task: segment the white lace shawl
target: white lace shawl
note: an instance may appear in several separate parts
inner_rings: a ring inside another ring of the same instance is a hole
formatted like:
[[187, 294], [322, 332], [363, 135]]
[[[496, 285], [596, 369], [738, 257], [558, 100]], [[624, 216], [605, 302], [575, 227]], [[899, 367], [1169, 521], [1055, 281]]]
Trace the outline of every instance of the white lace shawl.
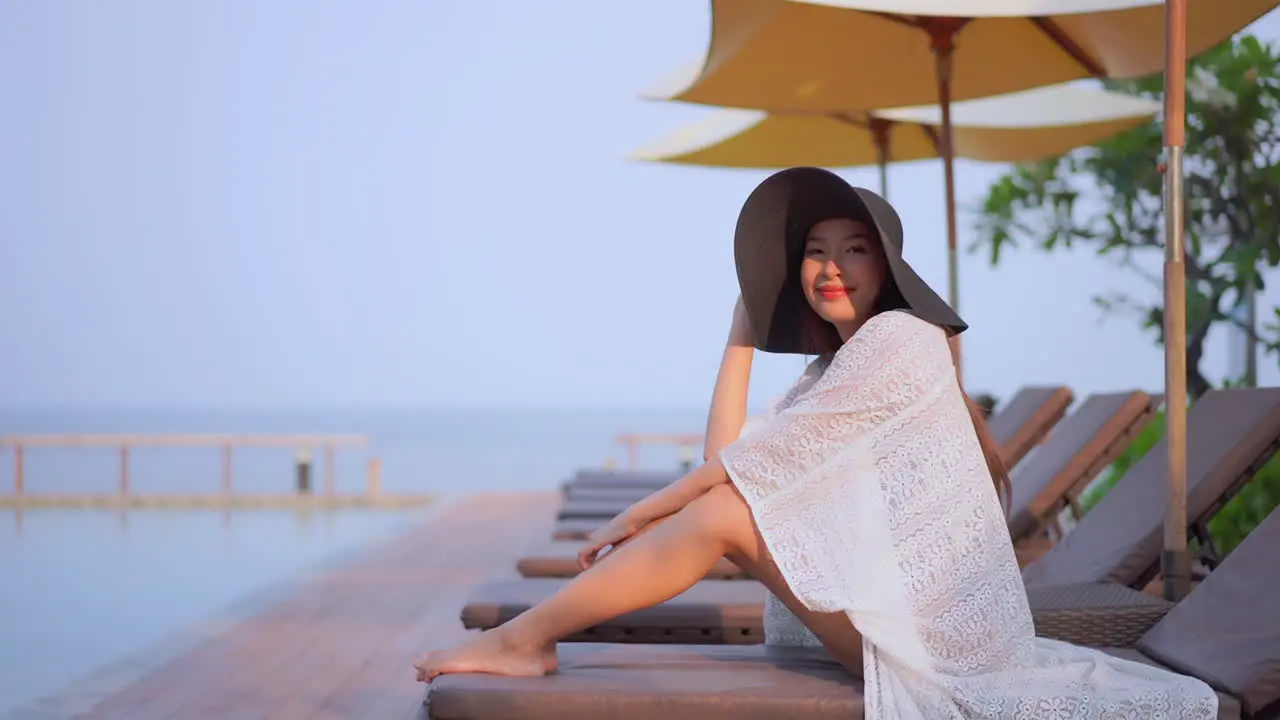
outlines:
[[[1207, 685], [1197, 680], [1053, 640], [1037, 638], [1004, 516], [960, 390], [943, 330], [906, 313], [894, 311], [873, 316], [832, 358], [814, 361], [768, 421], [721, 452], [722, 463], [750, 506], [758, 528], [790, 589], [806, 607], [819, 612], [845, 612], [864, 638], [864, 687], [867, 718], [1167, 718], [1205, 720], [1216, 717], [1218, 699]], [[811, 644], [817, 640], [772, 597], [767, 611], [769, 642]]]

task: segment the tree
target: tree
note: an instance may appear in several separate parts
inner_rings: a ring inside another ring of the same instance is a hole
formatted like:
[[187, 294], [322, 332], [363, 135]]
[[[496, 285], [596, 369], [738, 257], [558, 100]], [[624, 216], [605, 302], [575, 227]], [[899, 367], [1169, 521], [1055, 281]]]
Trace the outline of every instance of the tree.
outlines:
[[[1280, 80], [1280, 58], [1275, 47], [1244, 34], [1194, 59], [1188, 69], [1187, 136], [1185, 155], [1188, 391], [1196, 398], [1212, 387], [1200, 367], [1207, 335], [1214, 325], [1227, 322], [1251, 334], [1266, 357], [1280, 354], [1280, 308], [1260, 313], [1256, 330], [1232, 314], [1252, 283], [1259, 292], [1264, 287], [1262, 269], [1280, 264]], [[995, 182], [979, 208], [977, 227], [979, 238], [970, 251], [985, 248], [995, 266], [1006, 248], [1026, 243], [1048, 252], [1085, 244], [1159, 288], [1164, 247], [1161, 157], [1163, 149], [1162, 127], [1158, 119], [1092, 147], [1082, 148], [1049, 160], [1017, 166]], [[1163, 295], [1152, 302], [1121, 290], [1093, 298], [1105, 312], [1124, 311], [1136, 313], [1144, 326], [1163, 345]], [[1133, 81], [1105, 82], [1109, 89], [1160, 100], [1164, 81], [1160, 74]]]

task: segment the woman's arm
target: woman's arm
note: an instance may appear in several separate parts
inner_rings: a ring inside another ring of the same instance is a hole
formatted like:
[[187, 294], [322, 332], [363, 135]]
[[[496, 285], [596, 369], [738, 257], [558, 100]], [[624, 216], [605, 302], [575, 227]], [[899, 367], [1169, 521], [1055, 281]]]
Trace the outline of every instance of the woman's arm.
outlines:
[[687, 474], [679, 480], [637, 502], [602, 526], [593, 531], [578, 554], [578, 561], [581, 568], [585, 570], [593, 564], [605, 547], [611, 546], [615, 549], [638, 535], [646, 525], [674, 514], [711, 488], [730, 479], [719, 458], [714, 458]]
[[710, 460], [694, 469], [679, 480], [649, 495], [630, 506], [623, 514], [625, 524], [634, 529], [638, 529], [649, 522], [675, 513], [713, 487], [729, 480], [728, 474], [718, 458], [713, 456]]
[[706, 428], [704, 444], [704, 461], [709, 461], [716, 457], [721, 450], [739, 437], [746, 418], [750, 375], [754, 352], [753, 340], [749, 320], [740, 296], [734, 308], [732, 324], [715, 385]]

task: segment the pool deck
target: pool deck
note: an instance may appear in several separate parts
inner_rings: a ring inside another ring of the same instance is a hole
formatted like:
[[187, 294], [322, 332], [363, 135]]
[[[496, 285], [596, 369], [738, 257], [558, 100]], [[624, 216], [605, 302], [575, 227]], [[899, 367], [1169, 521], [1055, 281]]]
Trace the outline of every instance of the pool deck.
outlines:
[[469, 589], [487, 580], [515, 576], [514, 560], [531, 541], [548, 537], [559, 497], [558, 492], [481, 495], [442, 502], [423, 523], [385, 543], [273, 589], [246, 607], [209, 620], [183, 644], [149, 650], [149, 659], [126, 661], [8, 716], [16, 719], [85, 718], [157, 719], [278, 719], [413, 718], [421, 706], [425, 686], [414, 681], [411, 662], [422, 651], [451, 645], [467, 634], [458, 618]]

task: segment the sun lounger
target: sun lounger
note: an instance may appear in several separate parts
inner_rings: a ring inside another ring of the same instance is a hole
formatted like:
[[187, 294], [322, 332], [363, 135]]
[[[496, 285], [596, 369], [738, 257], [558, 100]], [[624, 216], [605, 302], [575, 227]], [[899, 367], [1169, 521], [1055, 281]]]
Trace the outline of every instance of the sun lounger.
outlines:
[[1204, 680], [1220, 692], [1240, 702], [1244, 717], [1280, 716], [1280, 614], [1277, 610], [1280, 587], [1280, 509], [1273, 510], [1212, 573], [1135, 643], [1131, 652], [1175, 670]]
[[[1073, 505], [1081, 488], [1118, 455], [1153, 416], [1154, 405], [1147, 393], [1135, 392], [1092, 395], [1055, 428], [1052, 438], [1045, 443], [1015, 471], [1012, 483], [1013, 493], [1010, 528], [1016, 541], [1024, 541], [1026, 556], [1031, 557], [1043, 553], [1056, 537], [1051, 531], [1058, 529], [1056, 519], [1062, 508]], [[580, 572], [575, 558], [581, 543], [570, 540], [554, 540], [529, 549], [517, 564], [523, 577], [571, 577]], [[575, 517], [571, 522], [562, 521], [559, 527], [590, 531], [598, 521]], [[726, 576], [719, 567], [710, 577], [744, 577], [736, 571]], [[584, 508], [588, 503], [578, 503], [575, 507]]]
[[[624, 645], [589, 643], [562, 647], [559, 672], [543, 678], [513, 678], [489, 675], [446, 675], [431, 684], [419, 717], [431, 720], [594, 720], [599, 717], [614, 720], [739, 720], [746, 717], [755, 720], [857, 720], [864, 717], [862, 684], [819, 649], [762, 646]], [[1239, 701], [1222, 694], [1220, 718], [1241, 718]], [[1113, 654], [1157, 664], [1133, 652], [1112, 650]]]
[[[1094, 509], [1079, 522], [1074, 531], [1022, 571], [1028, 587], [1110, 583], [1139, 589], [1155, 576], [1161, 548], [1168, 457], [1163, 440], [1142, 458]], [[1188, 414], [1188, 523], [1191, 528], [1202, 526], [1280, 447], [1280, 388], [1214, 390], [1198, 400]], [[612, 621], [611, 634], [619, 627], [635, 625], [632, 641], [663, 642], [667, 638], [695, 635], [713, 641], [722, 636], [758, 638], [763, 624], [763, 604], [754, 606], [755, 622], [744, 635], [741, 620], [750, 591], [740, 586], [759, 587], [754, 581], [700, 581], [697, 591], [666, 602], [661, 609], [647, 609]], [[565, 580], [525, 579], [480, 586], [472, 594], [464, 612], [474, 628], [492, 627], [553, 592]], [[735, 625], [720, 628], [712, 622], [725, 615], [720, 604], [732, 608]], [[662, 616], [663, 628], [648, 613]]]
[[[1167, 505], [1167, 444], [1162, 438], [1060, 542], [1022, 572], [1028, 586], [1093, 582], [1109, 582], [1140, 588], [1155, 577], [1163, 541], [1163, 523]], [[1245, 388], [1208, 391], [1188, 411], [1187, 515], [1190, 532], [1207, 542], [1207, 524], [1214, 514], [1280, 450], [1280, 388]]]
[[[1045, 437], [1064, 416], [1073, 399], [1072, 391], [1064, 386], [1024, 387], [989, 420], [988, 426], [1009, 467], [1014, 467]], [[583, 538], [604, 521], [612, 518], [649, 492], [660, 488], [676, 477], [658, 484], [648, 485], [610, 486], [611, 495], [596, 494], [604, 487], [596, 483], [584, 485], [576, 481], [566, 488], [566, 499], [557, 515], [558, 524], [553, 532], [553, 540], [571, 540]]]
[[820, 650], [758, 646], [617, 645], [590, 643], [561, 647], [559, 672], [546, 677], [516, 678], [487, 675], [446, 675], [430, 684], [419, 717], [424, 720], [594, 720], [605, 718], [612, 720], [741, 720], [850, 720], [863, 717], [862, 684]]
[[[559, 647], [560, 671], [543, 678], [514, 678], [476, 674], [445, 675], [429, 685], [419, 717], [425, 720], [495, 720], [506, 718], [573, 720], [604, 717], [620, 719], [661, 717], [670, 720], [730, 720], [741, 718], [857, 719], [863, 716], [862, 685], [819, 649], [763, 646], [654, 645], [581, 643]], [[1273, 512], [1203, 583], [1132, 644], [1102, 648], [1113, 655], [1197, 677], [1218, 691], [1221, 719], [1274, 717], [1280, 706], [1280, 615], [1274, 609], [1280, 586], [1280, 511]]]
[[1069, 508], [1077, 522], [1081, 516], [1078, 498], [1084, 487], [1117, 458], [1153, 418], [1161, 399], [1137, 391], [1125, 393], [1091, 395], [1055, 428], [1053, 435], [1011, 472], [1010, 534], [1018, 546], [1020, 562], [1024, 564], [1041, 555], [1064, 534], [1058, 519], [1064, 509]]

